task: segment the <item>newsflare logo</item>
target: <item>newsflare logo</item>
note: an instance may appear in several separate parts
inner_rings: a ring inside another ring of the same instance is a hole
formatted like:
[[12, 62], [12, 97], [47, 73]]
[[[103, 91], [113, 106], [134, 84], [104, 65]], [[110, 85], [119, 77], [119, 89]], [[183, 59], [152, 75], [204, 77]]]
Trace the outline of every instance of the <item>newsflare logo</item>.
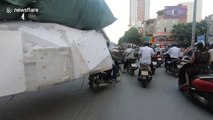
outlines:
[[37, 12], [40, 10], [37, 8], [29, 8], [31, 7], [25, 8], [13, 8], [7, 7], [6, 9], [6, 13], [10, 14], [13, 13], [30, 13], [28, 12], [33, 13]]
[[13, 9], [9, 7], [7, 8], [6, 9], [6, 13], [12, 13], [13, 11]]

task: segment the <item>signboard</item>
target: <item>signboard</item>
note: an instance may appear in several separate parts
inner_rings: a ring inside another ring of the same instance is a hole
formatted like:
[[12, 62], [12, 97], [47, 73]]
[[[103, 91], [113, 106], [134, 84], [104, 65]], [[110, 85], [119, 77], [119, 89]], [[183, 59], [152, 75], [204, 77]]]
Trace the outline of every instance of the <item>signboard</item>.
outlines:
[[156, 37], [157, 36], [171, 36], [172, 35], [171, 32], [156, 32], [158, 33], [155, 33], [152, 35]]
[[187, 17], [187, 6], [177, 5], [179, 6], [165, 6], [164, 13], [164, 18], [167, 19], [186, 19]]
[[151, 39], [151, 37], [145, 37], [145, 41], [148, 41], [148, 43]]
[[197, 42], [201, 42], [205, 43], [205, 35], [199, 35], [201, 36], [197, 36]]

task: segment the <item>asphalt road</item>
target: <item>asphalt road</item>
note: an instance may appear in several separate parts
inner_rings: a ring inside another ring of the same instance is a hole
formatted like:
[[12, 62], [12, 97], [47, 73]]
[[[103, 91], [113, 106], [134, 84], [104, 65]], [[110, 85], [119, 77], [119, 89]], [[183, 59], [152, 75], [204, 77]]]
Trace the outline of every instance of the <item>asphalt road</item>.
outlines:
[[85, 79], [82, 89], [81, 86], [83, 80], [77, 80], [73, 82], [69, 82], [39, 91], [35, 92], [27, 93], [16, 95], [12, 101], [8, 103], [10, 97], [6, 97], [0, 98], [0, 120], [213, 120], [213, 112], [211, 112], [185, 96], [178, 90], [177, 85], [177, 79], [171, 75], [165, 73], [163, 68], [159, 68], [161, 69], [157, 69], [156, 73], [153, 77], [153, 79], [147, 88], [143, 88], [139, 81], [138, 82], [136, 77], [133, 77], [128, 74], [124, 74], [123, 78], [121, 82], [106, 88], [97, 93], [95, 93], [90, 90], [86, 80]]

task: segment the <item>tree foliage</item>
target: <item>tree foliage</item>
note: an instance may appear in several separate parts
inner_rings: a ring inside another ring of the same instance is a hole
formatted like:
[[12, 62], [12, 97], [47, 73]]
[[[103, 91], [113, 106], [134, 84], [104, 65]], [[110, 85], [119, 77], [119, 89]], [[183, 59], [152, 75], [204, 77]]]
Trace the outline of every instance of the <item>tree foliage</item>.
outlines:
[[138, 32], [137, 28], [133, 27], [131, 28], [127, 31], [125, 32], [124, 36], [120, 38], [118, 44], [127, 43], [141, 44], [143, 42], [142, 39], [142, 35], [138, 33]]
[[[189, 44], [191, 43], [192, 27], [192, 23], [187, 23], [189, 24], [181, 24], [175, 25], [173, 26], [172, 35], [174, 36], [172, 36], [177, 42], [181, 43], [185, 43]], [[198, 23], [196, 23], [196, 36], [201, 35], [202, 35], [206, 34], [207, 30], [207, 22], [203, 20], [204, 21], [202, 21]]]

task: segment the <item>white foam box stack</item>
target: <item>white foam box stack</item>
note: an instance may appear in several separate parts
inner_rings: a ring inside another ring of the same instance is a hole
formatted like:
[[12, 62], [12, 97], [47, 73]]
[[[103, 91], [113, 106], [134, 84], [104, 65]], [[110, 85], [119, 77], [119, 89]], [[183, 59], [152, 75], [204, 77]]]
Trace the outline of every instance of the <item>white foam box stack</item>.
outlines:
[[112, 59], [106, 45], [106, 41], [102, 35], [94, 30], [88, 31], [77, 30], [69, 27], [52, 23], [21, 22], [4, 22], [0, 24], [0, 67], [0, 97], [3, 96], [15, 94], [27, 91], [33, 91], [57, 84], [65, 81], [72, 80], [82, 77], [90, 73], [102, 71], [110, 69], [112, 66]]

